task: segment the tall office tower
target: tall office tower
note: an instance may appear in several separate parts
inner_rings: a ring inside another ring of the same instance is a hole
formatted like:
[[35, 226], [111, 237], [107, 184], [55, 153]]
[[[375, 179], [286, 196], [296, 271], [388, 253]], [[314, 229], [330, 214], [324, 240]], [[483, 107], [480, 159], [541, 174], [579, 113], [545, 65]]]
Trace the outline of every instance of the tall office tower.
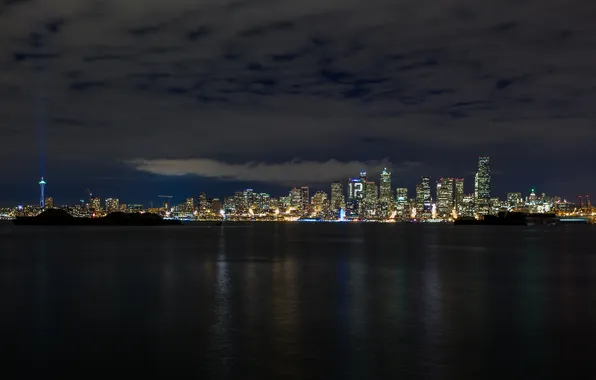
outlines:
[[436, 207], [438, 215], [442, 217], [447, 217], [451, 215], [454, 208], [454, 178], [441, 178], [437, 184], [436, 192], [437, 196]]
[[109, 212], [114, 212], [119, 211], [120, 206], [120, 202], [119, 199], [115, 198], [107, 198], [105, 201], [106, 211]]
[[89, 205], [92, 210], [96, 211], [100, 211], [101, 209], [101, 201], [99, 197], [93, 197], [90, 199], [90, 203]]
[[508, 193], [507, 196], [507, 202], [508, 206], [514, 208], [521, 207], [523, 203], [522, 193]]
[[432, 212], [432, 199], [431, 192], [430, 177], [421, 177], [421, 185], [422, 195], [423, 207], [422, 211], [425, 216], [430, 216]]
[[235, 210], [236, 202], [236, 198], [235, 196], [233, 197], [224, 197], [223, 209], [225, 214], [227, 215], [231, 215], [236, 214], [236, 208]]
[[394, 204], [392, 195], [391, 184], [391, 173], [385, 167], [381, 173], [379, 201], [379, 208], [378, 213], [380, 217], [385, 219], [389, 217], [392, 213]]
[[[247, 213], [248, 213], [248, 206], [245, 198], [243, 192], [239, 191], [236, 191], [233, 200], [233, 208], [234, 214], [239, 215], [243, 215]], [[226, 212], [227, 214], [227, 209]]]
[[[348, 201], [346, 207], [346, 215], [350, 218], [354, 218], [358, 217], [360, 208], [364, 198], [364, 188], [365, 182], [363, 182], [362, 178], [350, 178], [348, 186]], [[361, 173], [361, 177], [364, 173]]]
[[222, 204], [219, 198], [213, 198], [211, 201], [211, 211], [214, 216], [220, 216], [220, 215], [222, 208]]
[[46, 207], [45, 200], [45, 185], [47, 184], [43, 177], [41, 177], [41, 179], [39, 183], [40, 187], [41, 194], [40, 197], [40, 206], [41, 208], [45, 208]]
[[408, 202], [408, 189], [406, 188], [397, 188], [396, 191], [396, 202], [395, 202], [397, 214], [399, 216], [406, 216], [407, 212], [408, 212], [407, 208]]
[[336, 181], [331, 184], [331, 200], [330, 205], [331, 211], [339, 215], [340, 210], [345, 208], [345, 198], [343, 192], [343, 187], [342, 182]]
[[300, 211], [302, 216], [306, 216], [310, 215], [310, 203], [309, 188], [306, 186], [304, 186], [300, 188], [301, 202], [301, 206]]
[[464, 179], [462, 178], [456, 178], [455, 180], [454, 178], [455, 196], [455, 208], [458, 214], [461, 212], [461, 208], [463, 203], [464, 191]]
[[361, 210], [361, 216], [368, 218], [375, 216], [376, 213], [377, 203], [379, 199], [378, 196], [378, 192], [377, 183], [370, 181], [365, 182], [365, 194], [362, 205]]
[[189, 212], [194, 212], [195, 206], [195, 202], [194, 197], [190, 197], [186, 199], [186, 211]]
[[327, 193], [323, 191], [317, 191], [313, 197], [312, 198], [312, 211], [316, 216], [320, 216], [325, 213], [326, 209], [327, 197]]
[[204, 216], [209, 213], [210, 206], [205, 192], [203, 192], [198, 196], [197, 203], [197, 210], [200, 216]]
[[51, 197], [45, 197], [45, 208], [53, 208], [54, 206], [53, 198]]
[[488, 215], [491, 211], [490, 203], [492, 182], [491, 179], [491, 162], [489, 157], [479, 157], [478, 162], [478, 170], [475, 177], [476, 210], [479, 215]]
[[299, 210], [301, 206], [301, 192], [299, 188], [293, 187], [295, 188], [292, 188], [289, 195], [290, 201], [290, 207], [294, 208], [295, 210]]
[[417, 213], [421, 214], [423, 212], [424, 206], [424, 194], [423, 185], [421, 184], [417, 184], [416, 187], [415, 201]]

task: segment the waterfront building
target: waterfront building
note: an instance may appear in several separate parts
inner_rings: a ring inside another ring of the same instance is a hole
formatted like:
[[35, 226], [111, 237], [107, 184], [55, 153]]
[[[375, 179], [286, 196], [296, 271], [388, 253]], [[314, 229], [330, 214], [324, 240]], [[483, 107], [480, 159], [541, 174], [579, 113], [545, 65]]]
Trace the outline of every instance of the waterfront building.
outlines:
[[436, 206], [437, 214], [441, 217], [448, 217], [452, 214], [454, 207], [454, 178], [442, 178], [437, 182], [436, 189], [437, 199]]
[[330, 210], [338, 216], [341, 209], [345, 209], [345, 198], [343, 192], [343, 186], [341, 182], [336, 181], [331, 184], [331, 195]]
[[397, 216], [402, 217], [407, 216], [408, 214], [408, 189], [406, 188], [397, 188], [396, 191], [396, 200], [395, 204], [397, 213]]
[[379, 200], [379, 208], [378, 213], [380, 218], [387, 219], [392, 213], [394, 204], [392, 195], [391, 182], [391, 173], [385, 167], [381, 173]]
[[369, 219], [375, 216], [378, 199], [378, 192], [377, 183], [370, 181], [365, 182], [365, 194], [361, 209], [361, 216]]
[[491, 161], [489, 157], [479, 157], [478, 162], [478, 169], [475, 178], [475, 193], [476, 213], [479, 215], [487, 215], [491, 212], [490, 203], [492, 183], [491, 170]]
[[300, 214], [303, 216], [309, 216], [310, 214], [310, 205], [309, 188], [305, 186], [304, 186], [300, 188]]

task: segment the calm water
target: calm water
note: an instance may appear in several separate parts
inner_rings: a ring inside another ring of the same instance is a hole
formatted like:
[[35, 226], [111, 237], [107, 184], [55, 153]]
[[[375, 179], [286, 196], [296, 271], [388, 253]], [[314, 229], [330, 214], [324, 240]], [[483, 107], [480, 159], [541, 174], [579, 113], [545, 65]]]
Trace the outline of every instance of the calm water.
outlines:
[[596, 228], [589, 226], [560, 226], [552, 228], [423, 226], [415, 225], [277, 224], [220, 227], [108, 228], [51, 228], [0, 226], [0, 338], [2, 378], [61, 378], [72, 373], [82, 378], [119, 375], [125, 369], [133, 378], [262, 379], [391, 379], [569, 378], [581, 374], [596, 376]]

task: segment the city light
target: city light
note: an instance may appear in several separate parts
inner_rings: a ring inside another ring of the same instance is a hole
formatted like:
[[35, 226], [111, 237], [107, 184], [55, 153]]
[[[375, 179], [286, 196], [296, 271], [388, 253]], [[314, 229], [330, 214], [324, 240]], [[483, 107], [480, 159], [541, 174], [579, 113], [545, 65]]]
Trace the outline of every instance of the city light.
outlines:
[[577, 203], [569, 202], [566, 198], [539, 193], [536, 188], [531, 188], [526, 196], [521, 192], [509, 192], [503, 201], [492, 193], [492, 162], [490, 157], [479, 157], [473, 184], [473, 192], [465, 193], [464, 178], [441, 178], [437, 180], [434, 195], [430, 176], [422, 176], [411, 198], [407, 187], [397, 187], [393, 192], [391, 171], [385, 167], [378, 175], [379, 182], [375, 182], [364, 169], [355, 177], [331, 183], [328, 192], [320, 188], [313, 192], [307, 185], [290, 188], [287, 195], [276, 198], [267, 193], [258, 192], [251, 188], [245, 189], [223, 198], [210, 198], [203, 192], [197, 197], [188, 197], [176, 205], [172, 195], [159, 195], [155, 197], [157, 207], [135, 204], [123, 204], [119, 198], [108, 197], [103, 200], [88, 189], [88, 198], [73, 206], [55, 206], [54, 197], [45, 196], [46, 181], [42, 177], [39, 183], [42, 196], [38, 205], [20, 205], [10, 208], [0, 208], [0, 219], [13, 219], [20, 216], [35, 216], [47, 209], [62, 208], [74, 217], [102, 217], [115, 212], [160, 214], [163, 218], [187, 221], [291, 221], [320, 222], [324, 221], [381, 222], [451, 223], [466, 220], [480, 220], [503, 213], [552, 214], [562, 221], [575, 222], [594, 222], [596, 213], [590, 202], [589, 195], [577, 196]]

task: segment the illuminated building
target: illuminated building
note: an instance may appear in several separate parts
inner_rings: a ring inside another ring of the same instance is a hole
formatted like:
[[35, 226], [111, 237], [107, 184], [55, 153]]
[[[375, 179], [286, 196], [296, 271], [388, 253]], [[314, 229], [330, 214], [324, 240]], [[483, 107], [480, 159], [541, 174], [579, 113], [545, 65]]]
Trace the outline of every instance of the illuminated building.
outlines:
[[[236, 216], [240, 216], [248, 213], [248, 208], [246, 200], [244, 196], [243, 192], [237, 191], [234, 196], [233, 201], [233, 207], [232, 211]], [[228, 210], [226, 208], [226, 215], [228, 214]]]
[[461, 210], [462, 211], [458, 210], [458, 217], [464, 217], [468, 218], [476, 216], [475, 215], [475, 194], [465, 194], [462, 200]]
[[432, 212], [432, 202], [430, 181], [430, 177], [421, 177], [421, 183], [416, 186], [416, 192], [417, 214], [422, 214], [421, 217], [430, 217]]
[[290, 195], [291, 196], [281, 197], [279, 199], [279, 206], [283, 211], [287, 210], [291, 207], [292, 201], [292, 196]]
[[142, 212], [144, 209], [143, 205], [137, 204], [128, 204], [127, 207], [129, 212]]
[[186, 211], [189, 212], [193, 212], [195, 209], [195, 201], [194, 197], [190, 197], [186, 199]]
[[265, 211], [270, 209], [271, 205], [271, 199], [270, 194], [266, 193], [259, 193], [257, 199], [257, 209], [261, 212]]
[[331, 211], [338, 215], [341, 209], [345, 209], [345, 198], [343, 192], [343, 187], [342, 182], [336, 181], [331, 184], [331, 206], [330, 204]]
[[315, 215], [316, 216], [320, 216], [328, 211], [328, 204], [327, 193], [326, 193], [322, 191], [317, 191], [313, 197], [312, 200], [312, 211]]
[[436, 210], [437, 214], [441, 217], [447, 217], [451, 215], [453, 211], [454, 207], [454, 178], [441, 178], [437, 184], [436, 191], [437, 195]]
[[384, 219], [388, 218], [392, 214], [393, 210], [393, 204], [391, 184], [391, 172], [384, 168], [380, 176], [381, 180], [380, 180], [379, 209], [379, 216]]
[[298, 188], [294, 187], [290, 192], [290, 207], [294, 208], [296, 210], [300, 210], [301, 204], [301, 190]]
[[515, 208], [520, 207], [523, 205], [523, 201], [522, 194], [520, 193], [508, 193], [507, 196], [507, 203], [509, 207], [511, 207]]
[[120, 204], [119, 199], [115, 198], [107, 198], [105, 201], [106, 211], [109, 212], [114, 212], [119, 211]]
[[500, 210], [502, 205], [500, 199], [497, 197], [491, 197], [489, 202], [490, 206], [490, 213], [494, 215], [498, 214], [498, 213]]
[[[346, 213], [347, 217], [353, 219], [358, 217], [361, 204], [364, 198], [364, 188], [365, 182], [363, 182], [362, 178], [350, 178], [348, 186], [348, 201], [346, 207]], [[365, 173], [360, 173], [363, 174], [365, 178]]]
[[465, 194], [464, 191], [464, 179], [462, 178], [456, 178], [455, 180], [454, 178], [455, 198], [455, 208], [458, 214], [460, 213], [462, 208], [463, 202], [463, 198]]
[[300, 200], [301, 198], [300, 207], [300, 212], [302, 216], [309, 216], [310, 214], [310, 203], [309, 188], [305, 186], [304, 186], [300, 188]]
[[219, 198], [213, 198], [210, 203], [211, 203], [211, 213], [216, 216], [219, 216], [222, 209], [222, 204]]
[[361, 207], [361, 215], [366, 218], [372, 217], [376, 214], [376, 210], [378, 199], [378, 192], [377, 183], [370, 181], [365, 182], [365, 194], [363, 202], [363, 207]]
[[416, 187], [415, 201], [416, 207], [415, 207], [418, 213], [422, 213], [424, 206], [424, 196], [423, 185], [421, 184], [417, 184]]
[[51, 197], [45, 197], [44, 204], [45, 204], [45, 208], [53, 208], [54, 206], [53, 198]]
[[479, 157], [478, 162], [478, 170], [475, 177], [475, 194], [476, 212], [480, 215], [486, 215], [491, 212], [490, 207], [491, 189], [492, 185], [491, 176], [491, 162], [489, 157]]
[[120, 204], [120, 206], [119, 210], [122, 212], [126, 212], [128, 211], [128, 207], [127, 204]]
[[406, 188], [397, 188], [396, 191], [396, 207], [397, 215], [402, 217], [407, 215], [408, 213], [408, 189]]
[[205, 194], [204, 192], [199, 195], [198, 200], [198, 211], [197, 209], [200, 218], [204, 218], [206, 216], [210, 213], [211, 206], [207, 198], [206, 193]]
[[90, 200], [89, 207], [94, 211], [101, 211], [101, 201], [99, 197], [92, 197]]

